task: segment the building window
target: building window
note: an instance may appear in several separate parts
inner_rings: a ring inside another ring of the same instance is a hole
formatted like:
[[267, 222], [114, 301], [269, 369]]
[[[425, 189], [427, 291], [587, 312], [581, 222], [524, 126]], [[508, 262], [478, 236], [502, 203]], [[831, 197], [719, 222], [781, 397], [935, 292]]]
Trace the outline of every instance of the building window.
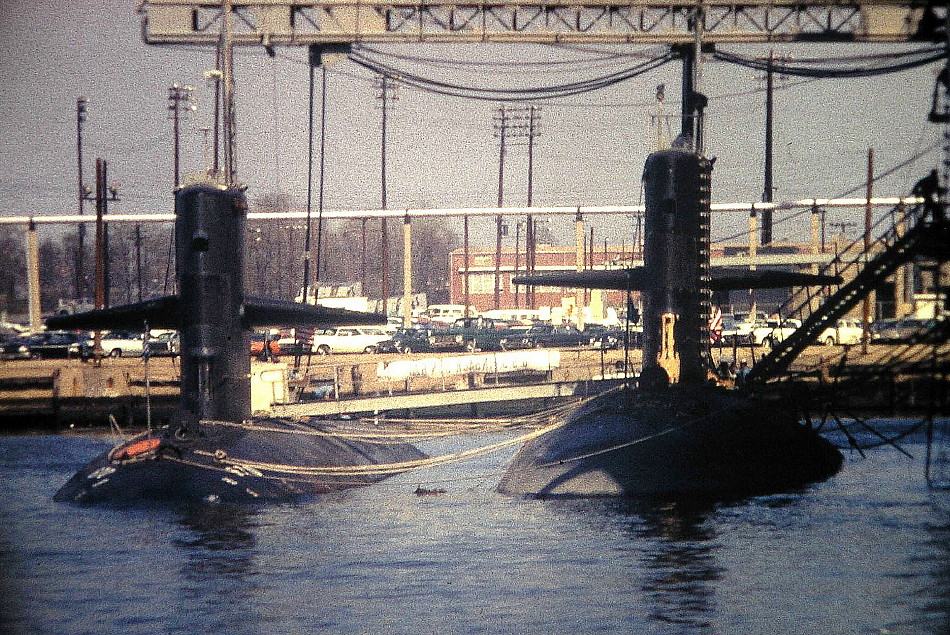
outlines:
[[495, 277], [494, 272], [469, 273], [469, 292], [473, 294], [494, 294], [495, 282]]

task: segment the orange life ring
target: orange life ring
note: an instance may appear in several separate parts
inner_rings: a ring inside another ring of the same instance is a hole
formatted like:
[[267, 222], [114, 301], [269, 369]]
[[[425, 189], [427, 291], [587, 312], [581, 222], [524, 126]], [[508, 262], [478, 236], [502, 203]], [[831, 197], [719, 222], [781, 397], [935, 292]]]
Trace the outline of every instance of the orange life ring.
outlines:
[[157, 438], [150, 438], [138, 441], [117, 449], [112, 456], [112, 460], [126, 460], [151, 451], [159, 447], [161, 440]]

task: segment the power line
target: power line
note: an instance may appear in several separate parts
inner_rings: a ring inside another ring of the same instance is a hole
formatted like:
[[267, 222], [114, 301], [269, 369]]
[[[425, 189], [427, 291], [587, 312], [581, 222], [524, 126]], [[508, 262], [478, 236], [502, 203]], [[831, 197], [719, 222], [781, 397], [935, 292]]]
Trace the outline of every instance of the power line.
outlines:
[[[947, 58], [950, 52], [946, 47], [933, 47], [925, 49], [858, 58], [816, 58], [799, 62], [786, 61], [781, 63], [771, 62], [772, 71], [778, 74], [819, 78], [860, 78], [877, 76], [916, 68]], [[715, 59], [761, 71], [766, 71], [771, 67], [768, 59], [747, 57], [723, 51], [716, 51], [713, 55]], [[857, 61], [867, 62], [867, 64], [840, 68], [831, 68], [832, 65], [840, 65], [844, 62], [853, 63]]]
[[350, 54], [351, 61], [376, 73], [395, 79], [403, 83], [431, 92], [464, 98], [497, 101], [530, 101], [575, 95], [611, 86], [664, 65], [676, 57], [672, 52], [645, 61], [614, 73], [560, 85], [528, 88], [487, 88], [461, 85], [427, 78], [395, 68], [358, 52]]

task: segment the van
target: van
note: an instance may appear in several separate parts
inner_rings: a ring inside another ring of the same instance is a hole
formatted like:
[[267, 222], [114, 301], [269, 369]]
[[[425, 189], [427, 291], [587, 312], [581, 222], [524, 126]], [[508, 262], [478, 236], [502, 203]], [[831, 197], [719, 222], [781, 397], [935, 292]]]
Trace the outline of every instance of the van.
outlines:
[[[454, 323], [456, 319], [465, 317], [465, 306], [457, 304], [433, 304], [428, 306], [426, 312], [431, 322], [438, 322], [446, 325], [450, 325]], [[475, 307], [469, 307], [468, 317], [474, 317], [480, 315]]]
[[539, 310], [525, 309], [493, 309], [483, 313], [482, 315], [493, 319], [511, 324], [533, 325], [537, 322], [541, 321]]

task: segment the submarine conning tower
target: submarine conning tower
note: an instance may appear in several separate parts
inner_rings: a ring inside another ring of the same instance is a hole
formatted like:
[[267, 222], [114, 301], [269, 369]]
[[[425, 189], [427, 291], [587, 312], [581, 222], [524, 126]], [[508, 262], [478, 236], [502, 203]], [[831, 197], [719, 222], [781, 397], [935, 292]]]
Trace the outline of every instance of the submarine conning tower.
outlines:
[[643, 292], [643, 366], [640, 383], [643, 388], [659, 387], [668, 383], [689, 383], [705, 381], [709, 350], [708, 323], [711, 307], [711, 294], [709, 287], [711, 176], [712, 161], [690, 150], [672, 149], [652, 153], [646, 160], [643, 175], [645, 202]]
[[249, 345], [250, 330], [244, 323], [244, 247], [247, 207], [243, 190], [205, 183], [183, 187], [176, 193], [176, 249], [180, 305], [181, 371], [181, 403], [183, 410], [201, 419], [241, 421], [251, 416], [249, 385], [250, 369]]

